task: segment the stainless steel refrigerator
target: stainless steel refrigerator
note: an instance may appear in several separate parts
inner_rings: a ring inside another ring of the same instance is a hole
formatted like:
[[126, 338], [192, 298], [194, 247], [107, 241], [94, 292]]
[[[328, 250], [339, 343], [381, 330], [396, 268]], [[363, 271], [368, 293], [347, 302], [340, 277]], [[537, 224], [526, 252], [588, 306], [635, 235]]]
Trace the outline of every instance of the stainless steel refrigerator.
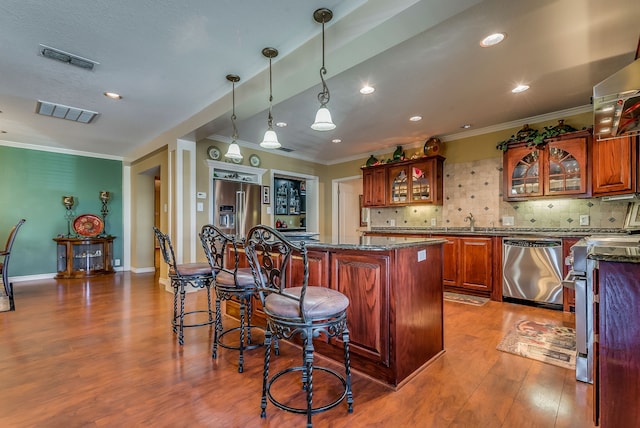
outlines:
[[235, 235], [238, 238], [243, 238], [247, 236], [249, 230], [254, 226], [260, 224], [261, 220], [261, 186], [257, 184], [224, 180], [220, 179], [214, 179], [213, 205], [214, 225], [218, 226], [224, 233]]

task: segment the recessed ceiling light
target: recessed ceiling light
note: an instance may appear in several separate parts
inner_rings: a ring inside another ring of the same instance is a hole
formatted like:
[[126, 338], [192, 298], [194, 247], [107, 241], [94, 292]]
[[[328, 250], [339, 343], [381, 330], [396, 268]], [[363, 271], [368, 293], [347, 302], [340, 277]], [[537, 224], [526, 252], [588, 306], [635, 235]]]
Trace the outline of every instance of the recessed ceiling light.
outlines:
[[104, 92], [103, 95], [111, 99], [118, 100], [122, 99], [122, 97], [120, 94], [113, 92]]
[[282, 128], [287, 126], [288, 124], [285, 122], [277, 122], [276, 125], [277, 127], [281, 127]]
[[375, 90], [376, 89], [368, 85], [364, 85], [360, 90], [360, 93], [366, 95], [373, 93]]
[[343, 142], [342, 141], [341, 139], [337, 138], [335, 139], [333, 139], [332, 142], [336, 144], [339, 143]]
[[480, 46], [485, 47], [491, 47], [496, 45], [503, 41], [506, 37], [506, 33], [494, 33], [490, 35], [481, 40], [480, 45]]
[[472, 128], [471, 127], [471, 125], [469, 124], [463, 124], [461, 127], [461, 128], [466, 129]]
[[520, 84], [522, 85], [518, 85], [514, 88], [512, 90], [513, 93], [520, 93], [525, 91], [529, 89], [530, 88], [528, 85]]
[[422, 116], [416, 115], [417, 116], [413, 116], [408, 119], [411, 121], [416, 122], [422, 120]]

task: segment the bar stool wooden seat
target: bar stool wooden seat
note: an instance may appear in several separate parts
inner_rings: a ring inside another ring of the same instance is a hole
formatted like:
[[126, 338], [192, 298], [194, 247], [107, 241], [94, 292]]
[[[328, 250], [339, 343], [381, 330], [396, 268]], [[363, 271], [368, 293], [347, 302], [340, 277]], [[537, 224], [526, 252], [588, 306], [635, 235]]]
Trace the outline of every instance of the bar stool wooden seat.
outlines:
[[[213, 273], [213, 285], [216, 297], [215, 306], [216, 317], [215, 321], [214, 338], [212, 346], [212, 358], [216, 359], [218, 346], [228, 349], [239, 351], [238, 372], [242, 374], [244, 363], [244, 351], [256, 348], [264, 344], [254, 342], [252, 338], [252, 329], [265, 329], [251, 324], [252, 304], [253, 298], [257, 296], [255, 283], [250, 267], [239, 268], [239, 255], [235, 237], [224, 233], [218, 228], [212, 225], [204, 225], [201, 230], [200, 238], [211, 269]], [[227, 300], [233, 300], [239, 303], [239, 310], [240, 326], [227, 329], [223, 329], [221, 309], [221, 302]], [[224, 342], [224, 336], [232, 332], [239, 332], [239, 341], [237, 345]], [[225, 255], [228, 250], [233, 258], [230, 268], [225, 267]]]
[[[245, 246], [267, 322], [265, 334], [265, 351], [261, 408], [261, 417], [266, 417], [267, 398], [278, 408], [288, 411], [307, 415], [307, 427], [312, 427], [312, 415], [333, 408], [346, 399], [348, 414], [353, 411], [349, 349], [349, 336], [346, 313], [350, 300], [343, 294], [327, 287], [308, 285], [308, 255], [304, 242], [294, 243], [286, 239], [282, 234], [267, 226], [260, 225], [250, 229]], [[314, 365], [314, 350], [313, 339], [321, 334], [329, 338], [338, 337], [342, 340], [344, 347], [344, 375], [330, 368]], [[303, 365], [287, 368], [269, 377], [270, 352], [273, 339], [276, 356], [279, 354], [278, 339], [292, 339], [295, 335], [301, 338], [303, 346]], [[271, 392], [271, 388], [280, 377], [295, 372], [301, 372], [302, 387], [306, 392], [306, 406], [296, 408], [279, 401]], [[329, 404], [313, 407], [313, 378], [314, 370], [320, 370], [333, 376], [342, 383], [343, 389], [337, 398]], [[289, 284], [286, 276], [292, 268], [291, 264], [294, 253], [302, 259], [303, 279], [301, 284]]]
[[[210, 325], [214, 323], [213, 313], [211, 305], [211, 285], [213, 278], [211, 268], [208, 263], [192, 263], [178, 264], [176, 261], [174, 250], [169, 236], [163, 233], [155, 226], [153, 229], [159, 244], [163, 258], [169, 267], [168, 275], [171, 281], [174, 293], [174, 302], [172, 324], [173, 332], [178, 334], [178, 339], [179, 345], [184, 345], [184, 328]], [[195, 288], [206, 288], [208, 309], [199, 309], [185, 312], [184, 306], [186, 293], [186, 287], [190, 285]], [[196, 320], [185, 323], [185, 316], [193, 318], [202, 313], [207, 313], [207, 320], [203, 321]], [[180, 305], [178, 309], [178, 296], [180, 300]]]

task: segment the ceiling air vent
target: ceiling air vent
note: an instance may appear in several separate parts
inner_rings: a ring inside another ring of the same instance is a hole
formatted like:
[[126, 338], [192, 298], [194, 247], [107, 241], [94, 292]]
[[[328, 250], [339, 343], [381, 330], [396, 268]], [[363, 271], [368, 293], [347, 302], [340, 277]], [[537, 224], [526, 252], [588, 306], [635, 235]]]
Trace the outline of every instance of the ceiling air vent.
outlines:
[[38, 100], [36, 108], [36, 113], [43, 115], [84, 123], [91, 123], [94, 118], [100, 114], [97, 112], [91, 111], [49, 102]]
[[42, 56], [59, 61], [82, 68], [89, 70], [93, 70], [94, 66], [100, 63], [91, 60], [54, 48], [44, 45], [40, 44], [40, 52]]
[[275, 149], [277, 150], [289, 153], [289, 152], [293, 152], [295, 150], [293, 149], [282, 147], [277, 148], [279, 149]]

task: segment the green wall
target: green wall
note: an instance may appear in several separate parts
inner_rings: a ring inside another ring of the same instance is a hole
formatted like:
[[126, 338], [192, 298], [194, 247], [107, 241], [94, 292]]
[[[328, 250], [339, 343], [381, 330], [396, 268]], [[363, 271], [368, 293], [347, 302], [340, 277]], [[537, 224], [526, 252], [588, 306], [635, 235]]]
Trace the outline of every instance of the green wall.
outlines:
[[[76, 203], [73, 209], [76, 215], [91, 213], [99, 216], [102, 204], [99, 199], [99, 190], [110, 191], [109, 214], [106, 219], [106, 232], [117, 237], [122, 237], [123, 226], [122, 201], [122, 161], [95, 158], [0, 146], [0, 182], [5, 183], [0, 189], [0, 246], [4, 247], [10, 228], [22, 217], [27, 220], [18, 233], [13, 249], [9, 270], [9, 276], [21, 276], [56, 273], [56, 245], [52, 238], [67, 233], [67, 223], [62, 199], [62, 195], [73, 195]], [[123, 259], [123, 239], [115, 239], [114, 244], [114, 258]]]

